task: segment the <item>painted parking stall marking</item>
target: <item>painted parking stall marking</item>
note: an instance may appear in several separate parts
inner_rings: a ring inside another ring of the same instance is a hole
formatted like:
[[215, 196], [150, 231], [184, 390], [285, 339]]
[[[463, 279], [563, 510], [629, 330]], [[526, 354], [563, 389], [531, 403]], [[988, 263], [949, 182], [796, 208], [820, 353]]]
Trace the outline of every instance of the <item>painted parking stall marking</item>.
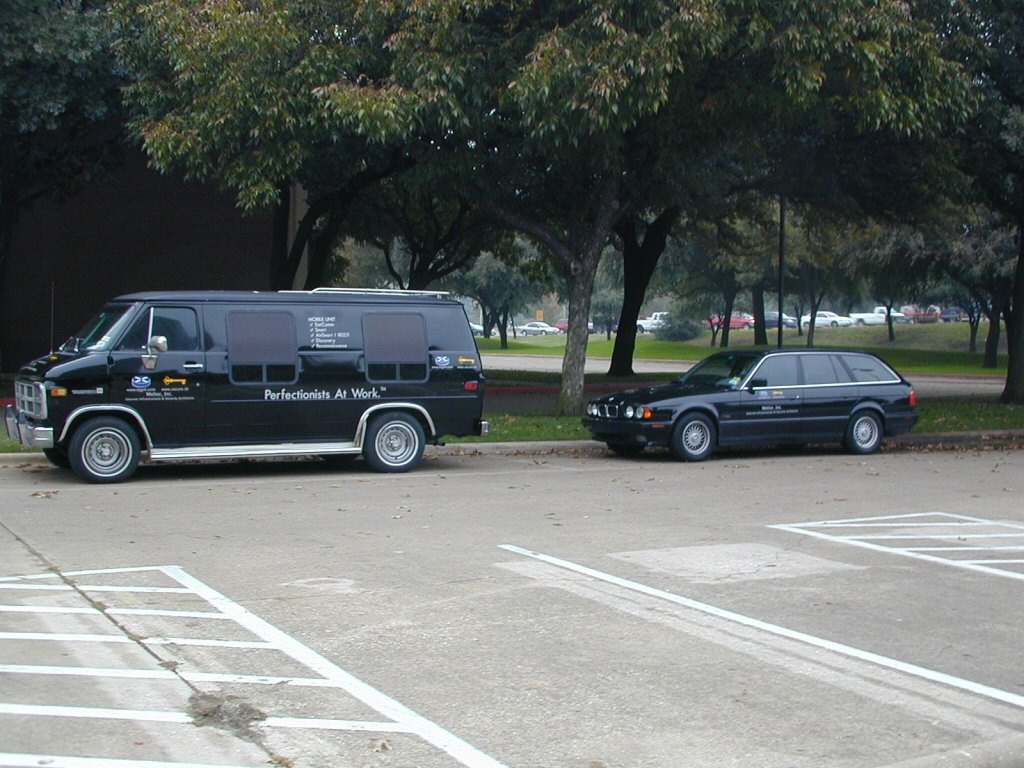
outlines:
[[909, 663], [758, 619], [638, 582], [557, 557], [514, 545], [500, 545], [501, 549], [607, 584], [664, 601], [755, 630], [810, 646], [873, 665], [953, 688], [1019, 708], [1024, 710], [1024, 696], [914, 664]]
[[938, 512], [828, 520], [773, 525], [769, 528], [813, 537], [838, 543], [1011, 579], [1024, 580], [1024, 524]]
[[[16, 742], [15, 728], [0, 730], [0, 765], [90, 766], [94, 765], [169, 766], [265, 766], [266, 753], [252, 757], [253, 745], [246, 743], [247, 761], [207, 763], [212, 755], [199, 753], [202, 761], [149, 759], [154, 755], [80, 755], [42, 754], [52, 750], [52, 735], [60, 726], [45, 726], [46, 719], [130, 721], [140, 726], [155, 724], [196, 726], [200, 720], [190, 706], [190, 695], [205, 690], [200, 686], [221, 685], [242, 693], [239, 699], [261, 701], [255, 691], [273, 689], [277, 701], [282, 690], [329, 689], [338, 693], [327, 702], [317, 697], [315, 706], [329, 711], [295, 713], [295, 706], [279, 714], [261, 710], [245, 725], [261, 734], [288, 732], [405, 735], [426, 743], [421, 749], [444, 753], [453, 763], [473, 768], [505, 768], [501, 763], [358, 678], [175, 565], [81, 571], [0, 578], [0, 691], [49, 690], [53, 701], [28, 700], [0, 693], [0, 720], [17, 717], [39, 736], [34, 745], [42, 750], [25, 752], [24, 736]], [[93, 689], [101, 684], [127, 706], [84, 706]], [[136, 706], [138, 690], [118, 696], [117, 685], [146, 685], [154, 706]], [[47, 687], [3, 684], [4, 679], [57, 683]], [[31, 661], [73, 659], [79, 663], [23, 663]], [[91, 665], [86, 662], [98, 659], [117, 662]], [[152, 628], [172, 629], [170, 633], [154, 633]]]

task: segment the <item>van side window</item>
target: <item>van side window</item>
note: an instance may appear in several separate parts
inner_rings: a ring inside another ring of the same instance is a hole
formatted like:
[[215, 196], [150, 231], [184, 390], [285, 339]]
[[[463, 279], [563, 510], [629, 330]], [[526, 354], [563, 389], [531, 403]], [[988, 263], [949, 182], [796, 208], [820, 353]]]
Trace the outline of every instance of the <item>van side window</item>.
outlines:
[[238, 311], [230, 313], [227, 318], [228, 352], [230, 379], [233, 383], [263, 384], [268, 383], [294, 383], [297, 379], [298, 366], [295, 329], [292, 314], [287, 312]]
[[196, 311], [187, 307], [152, 307], [138, 318], [127, 333], [118, 348], [122, 350], [145, 350], [149, 339], [153, 336], [162, 336], [166, 338], [168, 351], [195, 351], [199, 349], [199, 337]]
[[367, 367], [367, 378], [372, 381], [425, 381], [428, 377], [428, 355], [425, 324], [422, 315], [409, 313], [367, 313], [363, 318], [364, 351]]

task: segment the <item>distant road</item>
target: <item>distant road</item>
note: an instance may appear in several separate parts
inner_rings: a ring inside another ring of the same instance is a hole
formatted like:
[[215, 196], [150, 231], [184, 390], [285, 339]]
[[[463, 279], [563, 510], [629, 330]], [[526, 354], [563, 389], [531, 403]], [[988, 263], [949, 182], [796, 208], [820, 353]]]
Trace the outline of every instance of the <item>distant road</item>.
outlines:
[[[920, 396], [930, 397], [945, 396], [998, 396], [1004, 388], [1005, 380], [1004, 376], [976, 375], [936, 375], [915, 374], [907, 376]], [[558, 356], [483, 354], [482, 358], [484, 370], [519, 370], [545, 372], [557, 372], [561, 370], [562, 358]], [[637, 374], [652, 373], [682, 373], [692, 367], [693, 363], [684, 361], [644, 360], [636, 359], [632, 367]], [[586, 373], [607, 373], [610, 360], [606, 358], [588, 358], [586, 362]]]

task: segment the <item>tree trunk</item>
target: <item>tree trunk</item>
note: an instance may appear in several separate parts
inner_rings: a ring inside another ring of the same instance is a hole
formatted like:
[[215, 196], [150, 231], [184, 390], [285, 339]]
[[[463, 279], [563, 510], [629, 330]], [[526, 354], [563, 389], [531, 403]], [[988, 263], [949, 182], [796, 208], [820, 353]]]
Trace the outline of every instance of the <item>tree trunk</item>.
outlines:
[[1000, 401], [1004, 403], [1024, 404], [1024, 222], [1020, 222], [1018, 228], [1019, 250], [1012, 288], [1012, 297], [1006, 314], [1007, 320], [1008, 361], [1006, 383]]
[[977, 339], [980, 322], [980, 316], [970, 318], [969, 323], [969, 352], [973, 353], [977, 351]]
[[[268, 276], [268, 286], [273, 290], [280, 290], [292, 288], [291, 279], [294, 275], [288, 274], [287, 263], [289, 255], [288, 250], [289, 246], [288, 242], [291, 201], [291, 184], [284, 182], [278, 185], [280, 199], [273, 210], [272, 236], [270, 267], [270, 272]], [[286, 274], [288, 280], [287, 284], [280, 282]]]
[[[768, 345], [767, 334], [767, 329], [765, 323], [764, 286], [760, 283], [753, 286], [751, 290], [752, 298], [752, 312], [755, 318], [754, 329], [754, 344], [764, 346]], [[780, 308], [780, 323], [782, 310]]]
[[556, 416], [573, 416], [582, 414], [584, 402], [586, 353], [589, 336], [588, 323], [593, 287], [600, 255], [599, 252], [581, 254], [576, 273], [569, 279], [568, 334], [562, 368], [562, 384], [558, 399]]
[[724, 294], [725, 308], [723, 314], [721, 348], [727, 348], [729, 344], [729, 338], [731, 327], [731, 317], [735, 302], [736, 292]]
[[634, 374], [632, 365], [635, 348], [637, 323], [649, 284], [666, 245], [668, 235], [680, 212], [679, 207], [671, 207], [665, 211], [647, 227], [642, 244], [637, 238], [636, 221], [624, 218], [615, 229], [623, 244], [623, 274], [624, 290], [622, 306], [608, 374], [619, 376], [630, 376]]
[[1001, 314], [998, 308], [994, 308], [989, 316], [989, 326], [986, 338], [982, 367], [988, 369], [993, 369], [997, 367], [998, 363], [998, 350], [1000, 335]]

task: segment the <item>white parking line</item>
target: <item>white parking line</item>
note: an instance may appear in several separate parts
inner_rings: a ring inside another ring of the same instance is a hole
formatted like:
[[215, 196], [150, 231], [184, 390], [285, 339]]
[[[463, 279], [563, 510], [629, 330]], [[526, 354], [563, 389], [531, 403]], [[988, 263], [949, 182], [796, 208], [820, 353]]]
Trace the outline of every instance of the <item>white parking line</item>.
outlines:
[[[771, 525], [774, 529], [928, 562], [1016, 580], [1024, 580], [1024, 570], [1004, 567], [1023, 564], [1020, 560], [1000, 558], [956, 558], [957, 553], [1024, 551], [1023, 546], [992, 543], [989, 547], [977, 545], [981, 541], [1003, 542], [1007, 539], [1024, 538], [1024, 525], [1009, 521], [998, 521], [962, 515], [935, 512], [860, 518], [827, 520]], [[916, 529], [915, 533], [889, 533], [893, 528]], [[949, 545], [949, 541], [972, 542], [961, 546]], [[921, 542], [921, 546], [906, 546], [906, 542]], [[926, 542], [943, 542], [940, 546]]]
[[[96, 593], [185, 594], [204, 600], [213, 611], [182, 611], [155, 609], [119, 609], [102, 606], [35, 606], [42, 613], [154, 616], [225, 620], [245, 629], [255, 637], [252, 641], [186, 637], [152, 637], [124, 634], [55, 633], [0, 631], [0, 640], [19, 642], [103, 643], [136, 643], [143, 647], [165, 645], [267, 649], [288, 657], [287, 667], [296, 661], [318, 676], [305, 677], [219, 673], [179, 670], [93, 668], [0, 663], [0, 674], [40, 675], [298, 686], [339, 689], [386, 717], [382, 722], [309, 717], [267, 717], [252, 723], [255, 728], [307, 729], [410, 734], [421, 739], [468, 768], [506, 768], [503, 764], [369, 685], [176, 566], [152, 566], [136, 569], [125, 568], [0, 578], [0, 588], [10, 591], [65, 591], [75, 595]], [[148, 710], [9, 703], [0, 703], [0, 714], [27, 716], [107, 719], [175, 723], [194, 723], [192, 716], [183, 711]], [[73, 768], [105, 765], [128, 766], [188, 766], [201, 764], [122, 760], [92, 761], [88, 758], [0, 753], [0, 765], [45, 765]], [[89, 578], [90, 584], [72, 585], [66, 582], [76, 576], [87, 577], [121, 574], [142, 574], [171, 580], [179, 586], [104, 584], [102, 579]], [[6, 604], [0, 607], [0, 613], [32, 613], [33, 606]], [[45, 583], [62, 578], [62, 583]]]
[[502, 549], [629, 590], [670, 602], [722, 619], [803, 643], [920, 678], [952, 687], [1024, 709], [1024, 696], [884, 656], [767, 622], [610, 574], [569, 561], [513, 545], [499, 545]]
[[8, 768], [59, 768], [251, 768], [248, 766], [201, 763], [191, 763], [109, 758], [87, 758], [70, 756], [16, 753], [0, 753], [0, 764]]

